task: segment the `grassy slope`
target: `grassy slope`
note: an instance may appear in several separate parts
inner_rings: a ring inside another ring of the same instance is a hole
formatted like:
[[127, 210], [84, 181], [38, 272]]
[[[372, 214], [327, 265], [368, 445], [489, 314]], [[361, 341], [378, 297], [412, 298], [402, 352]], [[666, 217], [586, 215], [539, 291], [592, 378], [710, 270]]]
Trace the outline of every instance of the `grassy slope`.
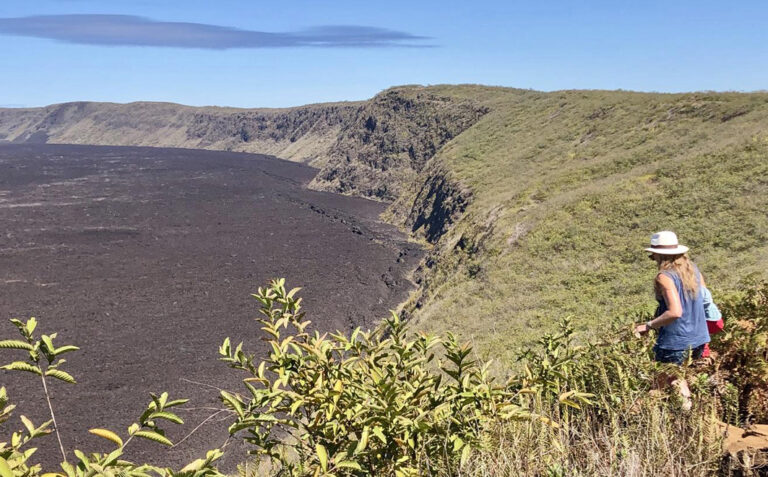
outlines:
[[437, 263], [428, 274], [427, 300], [414, 316], [417, 326], [433, 331], [458, 330], [489, 355], [509, 357], [513, 351], [551, 327], [559, 316], [570, 315], [586, 330], [596, 330], [613, 315], [654, 305], [649, 287], [655, 271], [642, 250], [653, 230], [675, 229], [715, 290], [736, 286], [739, 279], [753, 273], [763, 274], [768, 264], [768, 94], [653, 94], [595, 91], [539, 92], [474, 86], [434, 87], [441, 94], [474, 98], [490, 106], [493, 111], [442, 149], [435, 160], [442, 161], [458, 180], [473, 190], [474, 198], [463, 219], [437, 244]]

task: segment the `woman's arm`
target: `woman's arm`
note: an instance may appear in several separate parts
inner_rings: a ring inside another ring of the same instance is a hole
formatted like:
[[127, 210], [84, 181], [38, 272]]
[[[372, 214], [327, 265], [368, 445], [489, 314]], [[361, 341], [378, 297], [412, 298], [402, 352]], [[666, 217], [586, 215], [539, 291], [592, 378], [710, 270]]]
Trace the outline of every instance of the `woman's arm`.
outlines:
[[669, 324], [682, 316], [682, 308], [681, 301], [673, 280], [669, 277], [663, 274], [658, 274], [656, 280], [661, 289], [663, 298], [667, 306], [667, 310], [662, 314], [649, 322], [650, 326], [655, 329]]
[[667, 306], [667, 310], [659, 316], [651, 320], [645, 324], [639, 325], [635, 328], [636, 332], [643, 334], [649, 331], [649, 327], [655, 329], [665, 326], [673, 322], [682, 316], [682, 307], [679, 295], [672, 279], [662, 273], [656, 276], [656, 282], [661, 290], [663, 298]]

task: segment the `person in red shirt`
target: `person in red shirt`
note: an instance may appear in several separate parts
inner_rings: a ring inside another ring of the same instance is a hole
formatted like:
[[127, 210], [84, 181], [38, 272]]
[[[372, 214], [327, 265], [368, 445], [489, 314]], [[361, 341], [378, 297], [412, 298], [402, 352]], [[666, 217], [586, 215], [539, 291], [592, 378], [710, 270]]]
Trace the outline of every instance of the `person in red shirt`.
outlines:
[[[707, 327], [710, 335], [713, 335], [721, 332], [724, 328], [724, 321], [721, 313], [713, 301], [711, 293], [706, 287], [702, 287], [702, 290]], [[710, 357], [711, 354], [708, 342], [702, 354], [702, 357]]]

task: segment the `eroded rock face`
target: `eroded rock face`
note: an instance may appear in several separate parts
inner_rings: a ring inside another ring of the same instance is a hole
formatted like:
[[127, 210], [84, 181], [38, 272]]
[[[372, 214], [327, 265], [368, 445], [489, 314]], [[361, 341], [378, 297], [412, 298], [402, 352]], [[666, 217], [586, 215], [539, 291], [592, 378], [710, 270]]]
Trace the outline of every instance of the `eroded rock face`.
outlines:
[[[312, 163], [325, 158], [329, 144], [334, 141], [344, 125], [350, 121], [357, 109], [355, 103], [341, 104], [317, 105], [279, 110], [247, 110], [234, 112], [200, 111], [195, 112], [186, 128], [186, 136], [189, 141], [198, 141], [198, 147], [219, 149], [225, 144], [229, 144], [228, 148], [235, 150], [249, 150], [255, 147], [274, 150], [269, 144], [279, 145], [279, 153], [289, 159]], [[310, 142], [315, 142], [311, 147], [303, 147], [305, 152], [297, 154], [293, 152], [302, 149], [302, 142], [308, 146]]]
[[141, 102], [126, 104], [78, 102], [25, 109], [0, 109], [0, 142], [29, 143], [64, 143], [71, 144], [176, 147], [272, 154], [290, 160], [322, 166], [324, 162], [313, 164], [315, 160], [325, 158], [330, 147], [337, 139], [343, 125], [349, 123], [360, 103], [333, 103], [282, 109], [244, 109], [209, 107], [191, 107], [177, 104]]
[[438, 96], [425, 90], [392, 89], [382, 93], [360, 106], [353, 119], [342, 130], [337, 141], [328, 151], [326, 163], [312, 183], [310, 187], [388, 201], [396, 200], [406, 184], [410, 183], [442, 146], [475, 123], [487, 110], [471, 101]]
[[405, 223], [412, 233], [422, 235], [431, 243], [436, 243], [454, 222], [458, 220], [471, 200], [471, 191], [450, 178], [441, 168], [434, 167], [425, 174], [426, 180], [418, 193]]

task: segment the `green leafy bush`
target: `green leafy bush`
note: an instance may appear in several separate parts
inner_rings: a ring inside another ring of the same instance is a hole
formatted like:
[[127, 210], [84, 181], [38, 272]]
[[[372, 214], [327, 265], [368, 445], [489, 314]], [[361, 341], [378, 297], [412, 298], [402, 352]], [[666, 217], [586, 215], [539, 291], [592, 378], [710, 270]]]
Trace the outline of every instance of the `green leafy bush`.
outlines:
[[444, 339], [423, 335], [410, 338], [404, 323], [394, 314], [371, 333], [356, 329], [351, 335], [306, 333], [309, 323], [301, 309], [301, 300], [295, 297], [298, 289], [286, 291], [283, 280], [276, 280], [253, 296], [261, 303], [261, 323], [271, 349], [268, 357], [260, 362], [243, 351], [242, 343], [233, 348], [228, 339], [220, 348], [222, 359], [232, 367], [246, 372], [244, 396], [222, 392], [222, 401], [237, 414], [237, 421], [229, 428], [232, 434], [240, 433], [254, 448], [251, 453], [268, 457], [289, 475], [423, 475], [436, 473], [440, 468], [458, 468], [480, 444], [483, 433], [490, 422], [512, 419], [529, 419], [531, 414], [512, 402], [510, 394], [488, 374], [488, 365], [476, 362], [469, 346], [460, 346], [452, 335]]
[[[518, 354], [518, 364], [504, 385], [497, 384], [489, 372], [489, 363], [477, 362], [469, 345], [460, 345], [450, 332], [445, 338], [409, 333], [406, 325], [394, 314], [372, 332], [310, 334], [296, 289], [287, 291], [283, 280], [276, 280], [253, 296], [261, 303], [261, 324], [271, 351], [262, 361], [226, 340], [219, 350], [225, 363], [246, 373], [244, 394], [221, 393], [222, 402], [238, 416], [229, 430], [253, 445], [252, 453], [273, 463], [272, 473], [282, 475], [666, 475], [712, 475], [720, 470], [722, 461], [721, 436], [716, 424], [727, 410], [721, 403], [744, 391], [743, 370], [727, 376], [707, 365], [677, 367], [652, 361], [652, 338], [635, 338], [626, 319], [612, 322], [596, 339], [580, 344], [570, 320], [561, 320], [558, 331], [544, 336], [531, 347]], [[676, 373], [691, 382], [695, 404], [692, 411], [683, 413], [676, 393], [653, 388], [656, 377], [661, 373]], [[746, 309], [734, 312], [753, 327], [762, 326], [755, 308], [748, 303], [762, 303], [752, 291], [738, 302]], [[649, 318], [642, 311], [630, 321], [641, 322]], [[712, 344], [716, 351], [732, 338]], [[740, 365], [732, 359], [722, 366]]]
[[[169, 446], [173, 445], [159, 424], [164, 421], [179, 424], [183, 423], [182, 419], [169, 409], [187, 403], [185, 399], [170, 400], [168, 394], [151, 395], [152, 399], [138, 421], [129, 426], [125, 440], [112, 430], [97, 428], [88, 432], [112, 442], [117, 448], [108, 453], [85, 453], [79, 450], [73, 450], [78, 462], [70, 463], [61, 439], [46, 379], [52, 378], [75, 385], [75, 379], [60, 368], [66, 361], [59, 356], [80, 349], [72, 345], [54, 346], [55, 333], [36, 337], [37, 320], [33, 317], [26, 321], [10, 320], [18, 328], [23, 340], [0, 340], [0, 349], [27, 351], [27, 359], [15, 361], [3, 366], [5, 370], [32, 374], [40, 377], [43, 392], [52, 419], [38, 426], [24, 416], [19, 416], [25, 430], [12, 433], [10, 442], [0, 442], [0, 477], [20, 477], [53, 476], [80, 477], [99, 476], [144, 477], [152, 475], [174, 477], [213, 477], [222, 476], [212, 465], [223, 453], [217, 449], [208, 452], [205, 458], [194, 461], [179, 471], [142, 464], [136, 464], [122, 459], [126, 447], [134, 437], [138, 437]], [[29, 446], [30, 442], [52, 433], [56, 434], [63, 461], [61, 465], [62, 472], [41, 474], [42, 466], [30, 462], [37, 449]], [[9, 404], [5, 387], [0, 387], [0, 425], [8, 421], [15, 406]]]
[[[228, 431], [251, 445], [249, 452], [257, 457], [255, 474], [246, 466], [239, 471], [244, 475], [337, 476], [382, 475], [406, 476], [599, 475], [654, 475], [689, 476], [728, 475], [733, 469], [748, 472], [754, 460], [723, 459], [719, 421], [746, 423], [751, 419], [763, 419], [766, 390], [766, 318], [768, 314], [768, 285], [762, 284], [720, 300], [728, 327], [711, 344], [718, 356], [713, 362], [681, 367], [658, 364], [651, 359], [652, 338], [635, 338], [625, 320], [613, 322], [596, 340], [580, 343], [570, 319], [561, 320], [558, 331], [544, 336], [518, 355], [518, 363], [505, 382], [498, 382], [489, 371], [490, 363], [478, 361], [470, 345], [461, 345], [450, 332], [443, 338], [411, 332], [395, 313], [372, 331], [324, 334], [309, 331], [297, 289], [287, 291], [281, 278], [253, 295], [260, 302], [262, 327], [269, 350], [262, 359], [246, 353], [242, 343], [233, 346], [228, 338], [219, 349], [222, 361], [246, 374], [243, 393], [221, 392], [221, 401], [234, 420]], [[109, 429], [93, 429], [89, 432], [110, 441], [117, 447], [110, 453], [73, 452], [77, 463], [68, 463], [65, 448], [59, 476], [139, 476], [222, 477], [213, 464], [223, 453], [217, 449], [178, 471], [123, 460], [124, 450], [135, 436], [171, 446], [160, 422], [182, 423], [172, 409], [187, 401], [173, 400], [165, 393], [155, 396], [124, 438]], [[5, 370], [39, 376], [45, 398], [49, 398], [46, 380], [55, 379], [74, 384], [74, 378], [63, 370], [63, 354], [78, 350], [72, 345], [55, 346], [56, 334], [35, 336], [37, 322], [33, 319], [14, 322], [23, 339], [0, 341], [0, 349], [27, 352], [27, 358], [4, 365]], [[0, 477], [44, 476], [40, 465], [34, 465], [32, 442], [56, 431], [56, 417], [48, 400], [52, 420], [37, 426], [21, 415], [24, 428], [0, 444]], [[672, 371], [689, 380], [694, 396], [693, 410], [683, 413], [675, 393], [653, 388], [655, 376]], [[4, 388], [0, 388], [0, 426], [7, 422], [14, 409]], [[641, 322], [648, 318], [641, 313], [630, 321]]]

